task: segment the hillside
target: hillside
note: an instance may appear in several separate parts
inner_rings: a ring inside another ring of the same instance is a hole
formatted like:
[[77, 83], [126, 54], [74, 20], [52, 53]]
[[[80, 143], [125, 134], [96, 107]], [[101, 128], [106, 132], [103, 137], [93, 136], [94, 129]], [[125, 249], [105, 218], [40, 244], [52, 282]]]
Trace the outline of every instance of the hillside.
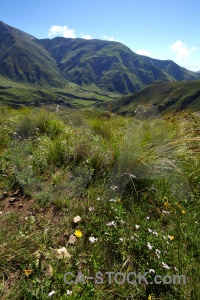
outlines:
[[9, 78], [15, 80], [22, 82], [35, 83], [42, 85], [58, 86], [62, 86], [64, 82], [59, 70], [55, 61], [49, 54], [45, 49], [35, 42], [36, 39], [32, 36], [24, 32], [7, 25], [0, 21], [0, 74]]
[[122, 97], [118, 99], [111, 102], [104, 103], [103, 106], [112, 111], [123, 114], [129, 114], [134, 115], [139, 112], [142, 115], [148, 114], [154, 112], [161, 112], [165, 113], [170, 112], [175, 112], [183, 110], [187, 108], [191, 111], [196, 111], [200, 110], [200, 81], [187, 81], [183, 82], [157, 82], [149, 86], [134, 94]]
[[52, 39], [44, 39], [40, 40], [22, 31], [0, 22], [0, 75], [25, 83], [31, 83], [48, 86], [59, 87], [64, 87], [69, 81], [91, 90], [96, 89], [104, 93], [113, 92], [124, 94], [134, 93], [151, 84], [158, 80], [166, 81], [187, 80], [195, 80], [200, 79], [200, 74], [185, 69], [170, 61], [161, 61], [148, 58], [137, 54], [121, 43], [93, 39], [93, 40], [63, 38], [59, 37]]

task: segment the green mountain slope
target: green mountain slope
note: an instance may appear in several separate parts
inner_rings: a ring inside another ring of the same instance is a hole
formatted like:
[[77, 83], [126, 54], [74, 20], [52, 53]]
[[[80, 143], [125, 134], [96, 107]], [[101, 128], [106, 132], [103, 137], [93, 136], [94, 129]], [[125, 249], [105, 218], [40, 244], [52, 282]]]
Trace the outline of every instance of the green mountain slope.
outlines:
[[41, 85], [61, 86], [64, 81], [62, 77], [55, 61], [49, 54], [45, 49], [35, 42], [36, 39], [32, 36], [19, 30], [0, 22], [0, 73], [2, 76], [6, 76], [11, 79], [16, 80], [23, 82], [37, 83]]
[[50, 40], [37, 40], [38, 43], [46, 48], [56, 60], [65, 78], [80, 85], [90, 85], [94, 83], [103, 90], [108, 91], [116, 91], [122, 94], [126, 94], [138, 91], [145, 86], [152, 83], [156, 80], [172, 80], [174, 79], [157, 67], [144, 62], [141, 58], [127, 47], [120, 43], [97, 40], [71, 39], [58, 38]]
[[185, 81], [181, 82], [157, 82], [149, 86], [134, 94], [127, 96], [125, 96], [111, 102], [104, 103], [103, 106], [112, 111], [117, 112], [121, 114], [129, 114], [134, 115], [138, 113], [142, 115], [148, 115], [155, 112], [161, 112], [165, 113], [170, 112], [177, 112], [185, 109], [189, 109], [191, 111], [196, 111], [200, 110], [200, 81]]
[[40, 40], [22, 31], [0, 22], [0, 75], [5, 76], [13, 80], [51, 86], [65, 86], [66, 80], [87, 88], [91, 90], [96, 89], [106, 93], [111, 92], [115, 92], [119, 94], [128, 94], [136, 92], [158, 80], [166, 81], [187, 80], [195, 80], [200, 79], [200, 74], [185, 69], [170, 61], [160, 61], [136, 54], [127, 47], [120, 43], [100, 40], [70, 39], [59, 37], [52, 39], [44, 39]]

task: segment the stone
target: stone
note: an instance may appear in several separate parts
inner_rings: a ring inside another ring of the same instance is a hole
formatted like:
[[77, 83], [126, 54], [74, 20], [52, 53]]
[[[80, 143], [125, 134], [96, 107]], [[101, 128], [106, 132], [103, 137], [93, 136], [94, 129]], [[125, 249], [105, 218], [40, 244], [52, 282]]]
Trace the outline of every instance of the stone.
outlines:
[[74, 217], [73, 221], [75, 224], [81, 221], [81, 217], [79, 216], [75, 216], [77, 217]]

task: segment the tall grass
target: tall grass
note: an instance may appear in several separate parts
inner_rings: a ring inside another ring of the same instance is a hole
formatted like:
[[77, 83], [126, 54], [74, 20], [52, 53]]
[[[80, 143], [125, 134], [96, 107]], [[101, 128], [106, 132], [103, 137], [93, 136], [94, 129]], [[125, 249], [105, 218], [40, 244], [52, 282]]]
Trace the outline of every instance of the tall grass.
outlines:
[[[71, 299], [151, 299], [172, 300], [199, 299], [199, 282], [198, 278], [200, 269], [198, 245], [200, 240], [199, 225], [200, 200], [199, 195], [199, 166], [200, 162], [198, 129], [199, 125], [199, 118], [188, 113], [162, 119], [141, 120], [113, 115], [105, 116], [100, 114], [74, 113], [60, 117], [43, 111], [29, 110], [9, 111], [5, 119], [2, 112], [1, 126], [8, 133], [5, 138], [5, 142], [0, 160], [1, 180], [0, 192], [2, 196], [0, 222], [2, 230], [0, 236], [1, 247], [0, 254], [1, 285], [0, 290], [1, 299], [49, 299], [48, 294], [54, 289], [56, 293], [52, 299], [68, 299], [67, 291], [72, 292]], [[151, 282], [156, 275], [171, 276], [179, 274], [187, 277], [186, 284], [178, 285], [162, 283], [158, 284], [125, 284], [108, 283], [105, 275], [103, 284], [99, 285], [87, 279], [85, 284], [65, 285], [63, 278], [64, 272], [71, 272], [76, 275], [80, 270], [86, 276], [93, 276], [97, 272], [148, 273], [147, 277]], [[5, 191], [11, 195], [17, 189], [34, 200], [34, 217], [19, 215], [17, 208], [14, 214], [6, 213], [3, 200]], [[56, 249], [66, 247], [71, 256], [68, 261], [57, 258]], [[81, 221], [74, 223], [73, 218], [79, 214]], [[75, 243], [69, 244], [71, 234], [76, 239]], [[83, 236], [75, 237], [76, 230], [80, 230]], [[40, 254], [39, 261], [35, 254], [38, 250]], [[24, 274], [27, 269], [31, 272], [28, 276]], [[91, 237], [95, 238], [94, 243], [89, 242]], [[49, 265], [53, 271], [48, 274]], [[10, 125], [6, 122], [9, 117]]]

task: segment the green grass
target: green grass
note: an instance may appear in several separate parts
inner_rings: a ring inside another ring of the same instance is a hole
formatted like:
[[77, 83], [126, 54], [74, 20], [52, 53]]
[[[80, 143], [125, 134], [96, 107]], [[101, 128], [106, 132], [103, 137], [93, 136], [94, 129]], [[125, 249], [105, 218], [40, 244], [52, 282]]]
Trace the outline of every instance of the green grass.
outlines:
[[157, 82], [149, 86], [134, 94], [122, 97], [111, 102], [107, 103], [102, 103], [102, 107], [109, 106], [112, 111], [117, 112], [121, 114], [126, 114], [135, 115], [135, 110], [139, 107], [143, 107], [145, 112], [139, 113], [142, 116], [148, 113], [149, 109], [152, 105], [156, 108], [157, 112], [165, 114], [169, 113], [173, 113], [187, 109], [194, 112], [200, 109], [199, 101], [200, 93], [199, 85], [199, 81], [170, 82], [166, 82]]
[[[186, 113], [146, 120], [93, 111], [73, 111], [69, 114], [62, 110], [55, 113], [30, 108], [15, 110], [8, 107], [0, 107], [0, 197], [0, 227], [0, 296], [2, 300], [14, 299], [49, 300], [48, 294], [54, 290], [53, 299], [132, 299], [145, 300], [149, 299], [176, 300], [198, 299], [200, 295], [199, 276], [200, 269], [198, 248], [200, 240], [199, 224], [200, 192], [199, 116], [190, 113]], [[109, 284], [105, 272], [142, 273], [148, 272], [147, 278], [151, 282], [155, 275], [172, 276], [179, 274], [186, 276], [186, 284], [139, 284]], [[64, 282], [63, 277], [66, 272], [71, 272], [76, 276], [80, 271], [85, 276], [93, 276], [100, 271], [105, 275], [103, 285], [88, 279], [83, 283], [69, 285]], [[70, 259], [59, 259], [56, 250], [66, 246]], [[75, 237], [76, 229], [83, 233], [73, 244], [69, 244], [69, 236]], [[8, 201], [18, 189], [18, 201], [8, 207]], [[76, 225], [72, 219], [79, 215], [81, 219]], [[91, 237], [98, 239], [93, 243], [89, 242]], [[23, 206], [20, 210], [18, 206], [22, 201]], [[25, 270], [30, 270], [29, 276]]]

